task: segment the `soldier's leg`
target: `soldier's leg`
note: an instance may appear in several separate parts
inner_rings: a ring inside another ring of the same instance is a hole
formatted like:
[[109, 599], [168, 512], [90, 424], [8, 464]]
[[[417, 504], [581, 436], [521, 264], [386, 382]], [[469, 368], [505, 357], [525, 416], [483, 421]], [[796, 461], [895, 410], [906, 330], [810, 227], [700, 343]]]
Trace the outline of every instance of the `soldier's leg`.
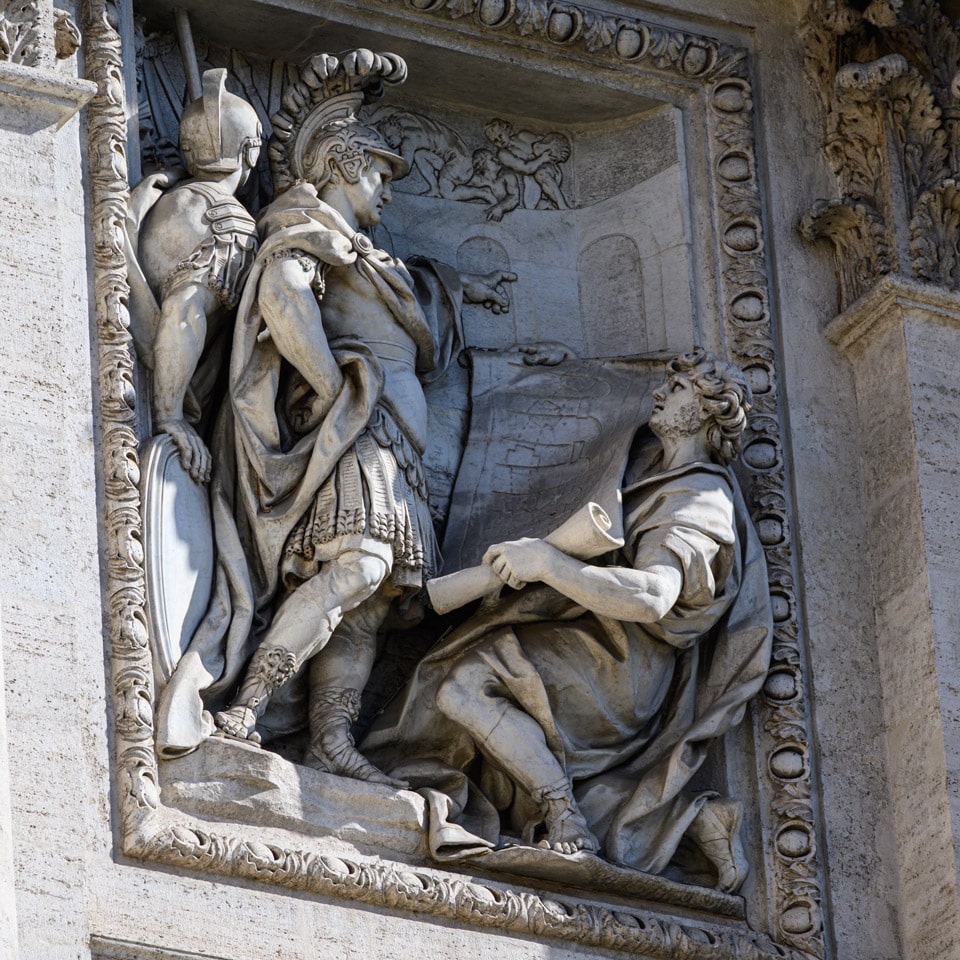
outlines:
[[379, 630], [389, 609], [392, 598], [381, 591], [346, 614], [328, 645], [312, 659], [310, 669], [310, 744], [305, 752], [304, 763], [317, 769], [347, 777], [399, 786], [404, 785], [388, 777], [367, 761], [357, 749], [350, 730], [359, 715], [362, 692], [369, 678], [376, 655]]
[[294, 675], [306, 661], [327, 644], [344, 615], [372, 596], [389, 573], [390, 563], [377, 547], [374, 551], [350, 550], [325, 563], [319, 572], [282, 601], [262, 643], [251, 659], [244, 681], [232, 705], [215, 716], [216, 725], [229, 736], [259, 741], [255, 731], [256, 722], [265, 710], [271, 694]]

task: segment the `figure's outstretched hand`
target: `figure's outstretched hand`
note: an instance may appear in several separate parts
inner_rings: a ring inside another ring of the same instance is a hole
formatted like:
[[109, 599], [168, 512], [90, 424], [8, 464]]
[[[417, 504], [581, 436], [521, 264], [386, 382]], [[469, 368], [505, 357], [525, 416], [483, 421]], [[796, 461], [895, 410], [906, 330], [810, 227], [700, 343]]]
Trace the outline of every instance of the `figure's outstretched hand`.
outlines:
[[503, 582], [515, 589], [519, 589], [528, 583], [544, 580], [548, 574], [555, 549], [543, 540], [534, 538], [521, 538], [523, 539], [496, 544], [488, 548], [481, 561], [490, 567]]
[[569, 358], [578, 356], [574, 350], [563, 343], [550, 341], [539, 343], [519, 345], [518, 349], [523, 356], [523, 363], [530, 366], [537, 365], [554, 366]]
[[510, 271], [496, 270], [486, 274], [463, 274], [461, 278], [463, 285], [463, 295], [465, 302], [479, 304], [497, 314], [509, 312], [510, 298], [504, 284], [516, 281], [518, 275]]
[[158, 432], [166, 433], [172, 438], [178, 451], [181, 464], [194, 481], [205, 484], [210, 481], [212, 466], [212, 457], [208, 448], [201, 439], [192, 425], [181, 419], [170, 419], [157, 424]]

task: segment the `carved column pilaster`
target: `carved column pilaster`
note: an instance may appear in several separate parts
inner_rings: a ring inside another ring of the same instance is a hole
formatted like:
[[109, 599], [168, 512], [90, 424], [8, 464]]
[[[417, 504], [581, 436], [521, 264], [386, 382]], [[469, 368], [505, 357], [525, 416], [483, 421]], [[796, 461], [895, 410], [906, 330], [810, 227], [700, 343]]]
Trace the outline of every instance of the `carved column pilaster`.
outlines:
[[864, 499], [870, 533], [865, 558], [871, 572], [886, 737], [902, 896], [903, 955], [913, 960], [960, 958], [958, 867], [960, 854], [960, 738], [952, 721], [960, 709], [955, 606], [960, 590], [956, 480], [960, 458], [960, 417], [955, 400], [956, 359], [960, 352], [960, 33], [935, 0], [878, 0], [866, 6], [839, 0], [812, 0], [804, 26], [808, 70], [824, 107], [824, 149], [836, 177], [837, 197], [815, 202], [799, 225], [807, 240], [829, 239], [834, 243], [842, 312], [825, 331], [851, 363], [857, 394]]
[[960, 509], [956, 501], [956, 478], [960, 468], [960, 413], [956, 401], [956, 357], [960, 355], [960, 294], [931, 285], [889, 276], [829, 324], [825, 332], [851, 362], [856, 385], [865, 504], [870, 539], [865, 556], [872, 572], [878, 655], [883, 689], [883, 707], [902, 894], [904, 956], [913, 960], [960, 958], [960, 914], [958, 910], [958, 864], [960, 860], [960, 735], [953, 720], [960, 710], [960, 689], [956, 683], [960, 661], [956, 648], [956, 599], [960, 594]]

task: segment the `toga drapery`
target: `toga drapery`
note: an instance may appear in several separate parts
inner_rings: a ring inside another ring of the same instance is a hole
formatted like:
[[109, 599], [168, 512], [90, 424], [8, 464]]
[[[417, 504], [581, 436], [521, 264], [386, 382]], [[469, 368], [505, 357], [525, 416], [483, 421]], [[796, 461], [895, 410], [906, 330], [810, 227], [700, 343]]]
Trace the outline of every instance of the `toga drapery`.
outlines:
[[[278, 592], [284, 546], [297, 523], [311, 507], [320, 488], [376, 415], [383, 385], [384, 371], [370, 348], [358, 339], [342, 337], [329, 344], [343, 376], [341, 391], [307, 428], [294, 429], [286, 419], [284, 390], [294, 377], [272, 340], [259, 305], [259, 285], [265, 266], [279, 256], [300, 253], [332, 267], [355, 266], [397, 323], [417, 344], [417, 375], [425, 382], [441, 373], [462, 346], [459, 310], [461, 295], [459, 276], [452, 268], [419, 258], [407, 265], [376, 248], [348, 225], [339, 213], [319, 199], [313, 185], [300, 182], [264, 210], [259, 222], [261, 246], [240, 301], [230, 360], [228, 400], [221, 411], [214, 440], [215, 466], [211, 497], [217, 556], [214, 590], [206, 616], [160, 697], [156, 742], [161, 755], [176, 755], [195, 748], [212, 730], [203, 703], [229, 695], [256, 646]], [[294, 719], [275, 719], [274, 729], [295, 726]], [[301, 412], [309, 403], [300, 396], [296, 405]]]

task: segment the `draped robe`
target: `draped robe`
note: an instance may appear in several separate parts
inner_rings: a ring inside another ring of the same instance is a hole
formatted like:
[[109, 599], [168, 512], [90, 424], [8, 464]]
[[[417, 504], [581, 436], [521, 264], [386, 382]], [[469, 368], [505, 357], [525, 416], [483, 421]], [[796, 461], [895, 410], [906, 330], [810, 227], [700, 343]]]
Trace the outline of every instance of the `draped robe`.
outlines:
[[376, 722], [360, 749], [374, 762], [422, 791], [430, 803], [430, 853], [441, 860], [480, 854], [542, 819], [542, 813], [526, 792], [482, 754], [464, 729], [437, 709], [436, 691], [455, 663], [468, 652], [480, 655], [508, 700], [539, 723], [549, 749], [571, 777], [579, 805], [610, 861], [655, 874], [668, 866], [685, 831], [712, 792], [686, 789], [705, 759], [710, 743], [738, 724], [765, 677], [771, 655], [772, 623], [764, 558], [735, 477], [728, 469], [711, 463], [693, 463], [665, 472], [655, 467], [623, 488], [626, 543], [614, 563], [642, 568], [651, 548], [665, 547], [678, 559], [684, 575], [679, 599], [664, 619], [652, 624], [622, 622], [590, 612], [545, 584], [530, 585], [484, 606], [423, 660], [407, 687]]
[[[371, 348], [357, 338], [341, 337], [329, 344], [344, 379], [341, 390], [304, 433], [286, 422], [284, 389], [293, 379], [271, 336], [259, 303], [260, 281], [266, 265], [278, 257], [303, 253], [326, 265], [355, 265], [399, 327], [410, 335], [417, 347], [416, 369], [422, 383], [440, 375], [462, 346], [459, 275], [450, 267], [419, 258], [407, 265], [378, 249], [349, 225], [337, 211], [319, 199], [313, 185], [301, 182], [284, 193], [265, 210], [258, 223], [262, 242], [238, 308], [229, 369], [229, 395], [220, 413], [213, 447], [215, 462], [211, 499], [217, 554], [216, 578], [208, 612], [162, 694], [159, 705], [157, 742], [160, 755], [178, 755], [193, 749], [214, 730], [205, 705], [224, 704], [268, 624], [280, 584], [281, 559], [288, 536], [312, 504], [318, 490], [370, 422], [381, 396], [385, 372]], [[289, 716], [278, 716], [285, 698], [278, 696], [265, 725], [280, 733], [306, 721], [295, 714], [302, 705], [287, 704]], [[297, 405], [301, 410], [307, 402], [300, 396]]]

